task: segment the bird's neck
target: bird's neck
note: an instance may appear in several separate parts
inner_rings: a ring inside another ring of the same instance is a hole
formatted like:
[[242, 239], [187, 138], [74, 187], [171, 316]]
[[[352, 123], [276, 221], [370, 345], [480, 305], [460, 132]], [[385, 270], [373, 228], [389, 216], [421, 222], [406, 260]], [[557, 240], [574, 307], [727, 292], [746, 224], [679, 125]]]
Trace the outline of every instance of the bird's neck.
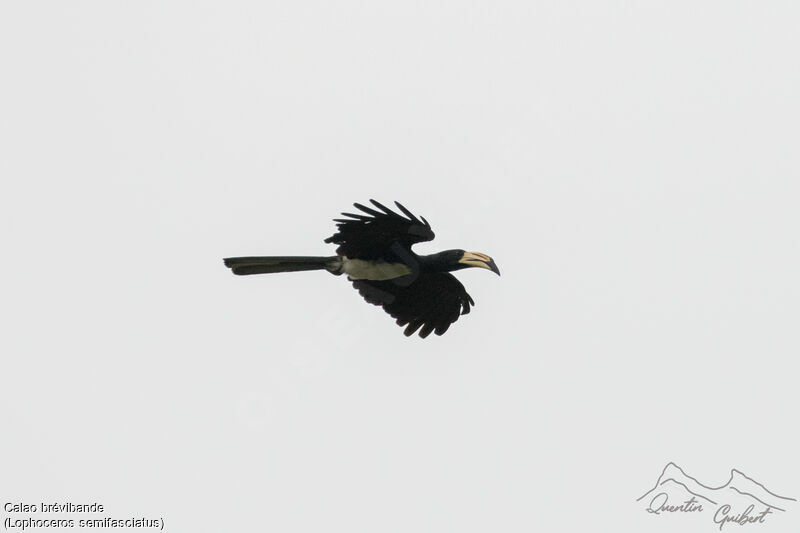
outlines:
[[421, 266], [421, 270], [427, 272], [449, 272], [462, 269], [466, 266], [453, 261], [448, 252], [442, 252], [417, 257]]

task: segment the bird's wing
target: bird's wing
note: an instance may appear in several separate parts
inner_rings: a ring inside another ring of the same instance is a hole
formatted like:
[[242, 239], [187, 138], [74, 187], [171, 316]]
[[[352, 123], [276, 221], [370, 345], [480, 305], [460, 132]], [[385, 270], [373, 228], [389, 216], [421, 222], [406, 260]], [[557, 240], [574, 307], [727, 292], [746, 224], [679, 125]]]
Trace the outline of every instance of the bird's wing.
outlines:
[[405, 216], [398, 214], [374, 200], [370, 200], [376, 209], [355, 202], [354, 206], [366, 214], [342, 213], [347, 219], [335, 219], [339, 231], [324, 241], [328, 243], [334, 243], [339, 245], [336, 251], [338, 255], [354, 259], [374, 260], [384, 258], [399, 244], [407, 249], [415, 243], [432, 240], [435, 236], [429, 224], [424, 217], [418, 218], [397, 202], [394, 202]]
[[462, 314], [467, 314], [474, 302], [460, 282], [450, 273], [422, 273], [408, 285], [404, 286], [393, 280], [382, 281], [364, 280], [353, 281], [353, 285], [368, 302], [380, 306], [395, 319], [398, 325], [406, 327], [404, 334], [411, 337], [420, 328], [419, 336], [425, 339], [432, 331], [441, 336]]

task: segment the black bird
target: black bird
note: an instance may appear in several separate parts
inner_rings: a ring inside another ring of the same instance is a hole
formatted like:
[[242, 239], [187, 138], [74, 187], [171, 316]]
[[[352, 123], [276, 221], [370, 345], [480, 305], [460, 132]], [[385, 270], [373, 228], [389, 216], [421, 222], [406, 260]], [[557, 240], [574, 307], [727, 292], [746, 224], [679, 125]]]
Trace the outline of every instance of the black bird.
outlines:
[[225, 258], [224, 263], [238, 275], [325, 269], [335, 275], [345, 274], [366, 301], [380, 306], [395, 319], [398, 325], [405, 326], [404, 334], [411, 337], [418, 329], [420, 337], [425, 338], [432, 332], [441, 335], [463, 314], [467, 314], [474, 302], [463, 286], [450, 272], [469, 267], [485, 268], [499, 274], [499, 270], [491, 257], [481, 253], [449, 250], [429, 255], [418, 255], [410, 249], [413, 244], [434, 239], [434, 234], [424, 217], [417, 218], [400, 203], [394, 202], [404, 217], [374, 200], [370, 200], [374, 208], [355, 203], [355, 207], [366, 214], [341, 213], [348, 218], [336, 219], [338, 231], [323, 242], [337, 244], [336, 255], [327, 257], [313, 256], [278, 256]]

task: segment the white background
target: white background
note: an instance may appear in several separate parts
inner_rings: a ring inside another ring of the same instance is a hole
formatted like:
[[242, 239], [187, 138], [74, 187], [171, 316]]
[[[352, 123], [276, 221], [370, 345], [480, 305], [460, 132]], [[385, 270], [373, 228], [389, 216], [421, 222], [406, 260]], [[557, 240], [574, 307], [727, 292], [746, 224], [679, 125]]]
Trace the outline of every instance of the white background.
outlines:
[[[800, 498], [800, 435], [797, 431], [800, 273], [798, 192], [800, 6], [794, 2], [74, 2], [4, 2], [0, 12], [0, 220], [2, 224], [2, 366], [0, 444], [2, 502], [100, 501], [112, 517], [164, 516], [168, 531], [385, 532], [718, 530], [709, 517], [649, 516], [635, 499], [649, 489], [670, 459], [708, 485], [723, 484], [736, 467], [780, 494]], [[457, 273], [478, 305], [440, 338], [406, 338], [388, 315], [364, 302], [345, 280], [319, 271], [243, 278], [230, 275], [220, 258], [233, 255], [331, 254], [332, 218], [369, 198], [401, 202], [430, 221], [438, 237], [417, 252], [463, 248], [493, 255], [503, 276], [476, 269]], [[741, 530], [796, 531], [798, 509]]]

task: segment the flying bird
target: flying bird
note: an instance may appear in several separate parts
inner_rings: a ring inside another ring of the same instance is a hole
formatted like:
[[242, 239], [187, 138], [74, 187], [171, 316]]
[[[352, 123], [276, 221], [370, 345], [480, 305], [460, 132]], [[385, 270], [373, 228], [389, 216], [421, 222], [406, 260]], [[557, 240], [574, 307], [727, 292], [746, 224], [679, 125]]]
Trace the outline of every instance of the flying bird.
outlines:
[[419, 336], [425, 339], [431, 332], [441, 336], [463, 314], [469, 313], [474, 302], [461, 283], [450, 272], [470, 267], [484, 268], [500, 275], [499, 270], [492, 258], [485, 254], [455, 249], [428, 255], [417, 255], [411, 248], [413, 244], [433, 240], [435, 235], [425, 217], [416, 217], [400, 203], [394, 202], [402, 215], [371, 199], [372, 208], [355, 202], [355, 207], [364, 214], [342, 213], [346, 218], [333, 219], [337, 224], [337, 232], [323, 242], [339, 245], [334, 256], [274, 256], [225, 258], [223, 263], [238, 275], [314, 270], [326, 270], [335, 275], [345, 274], [366, 301], [381, 306], [401, 327], [405, 326], [404, 334], [409, 337], [419, 330]]

